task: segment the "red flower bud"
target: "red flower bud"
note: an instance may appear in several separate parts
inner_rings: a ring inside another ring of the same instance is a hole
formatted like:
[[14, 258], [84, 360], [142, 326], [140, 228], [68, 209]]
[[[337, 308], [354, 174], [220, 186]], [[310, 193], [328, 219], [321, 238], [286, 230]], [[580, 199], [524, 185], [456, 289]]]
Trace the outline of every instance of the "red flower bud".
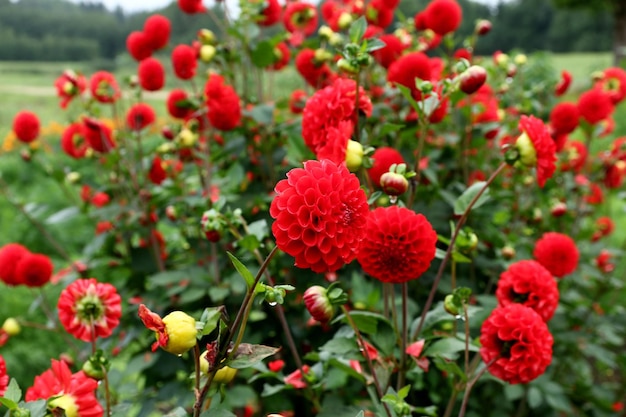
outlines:
[[481, 36], [485, 35], [491, 31], [492, 25], [490, 21], [483, 19], [476, 21], [475, 32], [476, 34]]
[[487, 73], [485, 68], [476, 65], [472, 65], [465, 71], [459, 76], [460, 84], [460, 90], [467, 94], [471, 94], [477, 91], [485, 82], [487, 77]]
[[334, 314], [334, 310], [327, 295], [327, 291], [324, 287], [318, 286], [312, 286], [304, 292], [303, 298], [305, 306], [313, 318], [322, 323], [326, 323], [330, 321]]

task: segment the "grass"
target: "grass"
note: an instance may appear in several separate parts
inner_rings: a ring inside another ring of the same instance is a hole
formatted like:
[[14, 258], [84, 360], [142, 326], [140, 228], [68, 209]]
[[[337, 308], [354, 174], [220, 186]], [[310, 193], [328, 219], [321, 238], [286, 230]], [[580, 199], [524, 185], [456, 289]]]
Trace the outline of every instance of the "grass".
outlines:
[[590, 75], [594, 72], [612, 66], [612, 54], [608, 52], [600, 53], [578, 53], [550, 54], [550, 59], [554, 67], [559, 73], [563, 70], [567, 70], [572, 74], [573, 80], [571, 88], [573, 92], [580, 92], [591, 85]]

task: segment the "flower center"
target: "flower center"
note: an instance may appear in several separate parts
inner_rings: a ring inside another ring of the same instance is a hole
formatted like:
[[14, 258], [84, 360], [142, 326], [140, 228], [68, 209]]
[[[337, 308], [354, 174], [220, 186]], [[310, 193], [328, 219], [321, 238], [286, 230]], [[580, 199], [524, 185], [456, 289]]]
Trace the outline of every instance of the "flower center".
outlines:
[[511, 290], [510, 296], [512, 300], [516, 303], [522, 304], [526, 302], [527, 301], [529, 297], [529, 293], [516, 293], [515, 291]]
[[60, 408], [64, 410], [67, 417], [79, 417], [78, 408], [78, 404], [77, 406], [75, 399], [70, 394], [65, 394], [53, 399], [49, 403], [49, 407], [53, 409], [56, 408]]
[[76, 311], [77, 315], [81, 321], [90, 323], [99, 321], [104, 314], [104, 306], [101, 301], [97, 296], [93, 295], [86, 295], [78, 301], [76, 307]]
[[500, 352], [500, 357], [509, 359], [511, 355], [511, 351], [512, 347], [516, 344], [516, 341], [512, 340], [508, 341], [504, 341], [500, 340], [501, 345]]

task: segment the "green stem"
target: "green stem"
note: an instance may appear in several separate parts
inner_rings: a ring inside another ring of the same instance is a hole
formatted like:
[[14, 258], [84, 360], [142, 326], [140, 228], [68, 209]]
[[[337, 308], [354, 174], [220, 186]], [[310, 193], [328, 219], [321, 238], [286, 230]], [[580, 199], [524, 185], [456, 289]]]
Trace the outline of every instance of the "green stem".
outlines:
[[474, 385], [479, 379], [488, 369], [499, 357], [493, 358], [493, 360], [477, 373], [475, 377], [467, 384], [466, 389], [464, 394], [460, 411], [458, 417], [464, 417], [469, 399], [469, 396]]
[[406, 349], [408, 342], [408, 283], [404, 282], [402, 285], [402, 314], [401, 347], [400, 367], [397, 384], [397, 392], [405, 385], [405, 378], [407, 369], [407, 358]]

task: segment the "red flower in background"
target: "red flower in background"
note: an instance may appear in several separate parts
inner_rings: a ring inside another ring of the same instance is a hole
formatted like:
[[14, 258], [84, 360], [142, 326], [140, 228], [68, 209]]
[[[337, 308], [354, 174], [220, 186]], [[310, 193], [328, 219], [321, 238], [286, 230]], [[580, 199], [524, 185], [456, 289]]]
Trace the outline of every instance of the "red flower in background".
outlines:
[[172, 117], [182, 119], [188, 118], [193, 111], [186, 103], [189, 99], [187, 93], [183, 90], [178, 89], [174, 89], [170, 91], [167, 99], [166, 104], [168, 112]]
[[112, 136], [112, 130], [99, 120], [91, 118], [84, 118], [82, 126], [82, 134], [86, 141], [93, 150], [102, 153], [108, 153], [111, 149], [115, 148], [115, 143]]
[[150, 170], [148, 176], [151, 182], [159, 186], [167, 177], [167, 173], [163, 166], [163, 164], [159, 156], [155, 156], [152, 162]]
[[17, 265], [22, 258], [30, 254], [29, 250], [25, 247], [16, 243], [9, 243], [0, 248], [0, 278], [6, 285], [17, 285], [22, 284], [20, 275], [16, 274]]
[[582, 169], [586, 161], [588, 154], [585, 144], [579, 141], [566, 141], [562, 151], [565, 157], [564, 162], [563, 160], [559, 168], [563, 171], [568, 171], [572, 170], [578, 172]]
[[572, 74], [565, 70], [562, 70], [561, 75], [561, 79], [555, 88], [555, 94], [557, 97], [563, 95], [568, 89], [571, 83], [572, 79]]
[[533, 254], [536, 260], [548, 270], [553, 275], [560, 278], [573, 272], [577, 267], [579, 259], [579, 252], [573, 239], [566, 235], [555, 232], [547, 232], [536, 242]]
[[9, 376], [7, 375], [6, 364], [4, 359], [0, 354], [0, 397], [4, 396], [5, 393], [9, 383]]
[[429, 268], [436, 251], [437, 234], [424, 216], [408, 209], [395, 206], [383, 208], [377, 208], [369, 214], [365, 228], [365, 234], [357, 254], [357, 259], [366, 273], [379, 280], [386, 283], [401, 283], [418, 278]]
[[301, 44], [304, 39], [312, 34], [316, 31], [318, 23], [318, 16], [316, 8], [311, 4], [298, 1], [287, 3], [283, 16], [283, 23], [287, 31], [292, 34], [290, 41], [294, 46]]
[[314, 50], [305, 48], [300, 51], [296, 57], [295, 62], [296, 69], [309, 85], [315, 88], [320, 88], [325, 87], [331, 84], [337, 76], [325, 62], [321, 62], [316, 59], [315, 52]]
[[144, 32], [136, 31], [132, 31], [127, 37], [126, 42], [126, 46], [129, 53], [135, 60], [140, 61], [149, 57], [152, 55], [153, 49], [149, 39]]
[[533, 116], [521, 116], [519, 124], [519, 128], [524, 134], [517, 140], [517, 144], [520, 144], [520, 139], [525, 136], [529, 139], [534, 151], [534, 156], [525, 161], [525, 150], [520, 151], [522, 155], [521, 160], [524, 165], [532, 165], [536, 166], [537, 176], [537, 181], [540, 187], [544, 186], [547, 179], [551, 178], [556, 169], [556, 146], [544, 123], [539, 119]]
[[29, 111], [21, 111], [13, 118], [13, 131], [20, 142], [28, 143], [33, 142], [39, 136], [40, 130], [40, 121], [36, 114]]
[[500, 306], [506, 306], [515, 303], [530, 307], [542, 317], [545, 322], [549, 321], [552, 317], [558, 305], [559, 297], [559, 293], [556, 282], [551, 273], [538, 262], [531, 260], [523, 260], [512, 264], [500, 276], [497, 287], [496, 296]]
[[264, 0], [260, 3], [265, 5], [261, 13], [260, 18], [257, 22], [258, 25], [266, 27], [271, 26], [278, 22], [280, 20], [282, 9], [278, 1], [279, 0]]
[[268, 68], [276, 71], [284, 68], [288, 64], [291, 57], [291, 53], [289, 48], [285, 42], [280, 42], [275, 46], [274, 50], [275, 62]]
[[172, 52], [171, 57], [174, 72], [177, 77], [182, 80], [188, 80], [194, 77], [196, 73], [197, 63], [197, 56], [196, 51], [192, 46], [182, 44], [175, 47]]
[[563, 102], [556, 105], [552, 110], [550, 114], [550, 121], [551, 125], [554, 130], [556, 135], [567, 134], [571, 133], [578, 127], [580, 115], [576, 104], [567, 102]]
[[626, 96], [626, 71], [618, 67], [612, 67], [604, 70], [602, 74], [602, 78], [596, 83], [596, 87], [598, 87], [610, 97], [612, 103], [616, 105], [622, 101]]
[[389, 147], [382, 147], [377, 149], [372, 155], [373, 163], [372, 167], [368, 169], [368, 174], [374, 184], [380, 187], [380, 179], [383, 174], [389, 171], [390, 165], [405, 163], [403, 156], [396, 149]]
[[433, 0], [426, 8], [424, 11], [424, 15], [425, 25], [439, 35], [443, 36], [456, 30], [460, 25], [462, 18], [462, 10], [459, 4], [454, 0]]
[[30, 252], [21, 257], [15, 268], [15, 276], [20, 283], [30, 287], [40, 287], [49, 282], [52, 276], [54, 267], [49, 257], [42, 254], [34, 254]]
[[414, 52], [404, 55], [390, 65], [388, 69], [387, 78], [390, 83], [403, 85], [411, 90], [413, 97], [417, 100], [421, 100], [421, 93], [416, 86], [416, 78], [423, 80], [431, 80], [431, 65], [428, 56], [420, 52]]
[[308, 95], [305, 91], [297, 89], [292, 92], [290, 96], [289, 103], [289, 107], [290, 111], [294, 114], [298, 114], [302, 113], [305, 107]]
[[164, 87], [165, 79], [165, 72], [163, 66], [160, 61], [151, 57], [143, 60], [139, 63], [138, 72], [139, 83], [142, 88], [147, 91], [157, 91]]
[[395, 7], [391, 7], [388, 0], [371, 0], [366, 7], [365, 14], [366, 19], [369, 24], [377, 26], [384, 29], [388, 27], [392, 23], [394, 15], [394, 11]]
[[25, 400], [29, 402], [41, 399], [48, 401], [48, 407], [53, 409], [58, 408], [65, 410], [65, 415], [73, 417], [99, 417], [103, 416], [103, 409], [96, 397], [95, 392], [98, 386], [98, 382], [94, 379], [90, 378], [82, 371], [72, 374], [66, 362], [62, 361], [52, 360], [51, 368], [35, 378], [33, 386], [28, 389], [25, 396]]
[[598, 269], [605, 273], [609, 273], [615, 270], [615, 264], [611, 262], [612, 257], [613, 257], [612, 253], [603, 248], [596, 258], [595, 263]]
[[87, 81], [83, 75], [67, 69], [63, 74], [56, 79], [54, 85], [58, 95], [61, 99], [60, 106], [64, 110], [71, 100], [75, 97], [83, 93], [87, 85]]
[[406, 46], [398, 37], [392, 34], [384, 34], [379, 37], [379, 39], [386, 44], [383, 48], [373, 51], [372, 55], [377, 62], [383, 67], [388, 69], [392, 63], [396, 61], [402, 54]]
[[553, 338], [546, 324], [540, 316], [530, 308], [520, 304], [511, 304], [507, 306], [496, 308], [482, 325], [480, 340], [481, 344], [480, 353], [491, 374], [500, 379], [511, 384], [528, 383], [544, 373], [546, 368], [552, 362], [552, 354]]
[[121, 306], [121, 298], [113, 285], [99, 282], [94, 278], [76, 280], [62, 291], [57, 304], [59, 319], [66, 331], [78, 339], [89, 342], [97, 338], [105, 338], [110, 336], [119, 323], [122, 311]]
[[101, 103], [113, 103], [122, 95], [114, 75], [106, 71], [98, 71], [91, 76], [89, 88], [92, 95], [95, 100]]
[[171, 32], [171, 21], [166, 17], [159, 14], [154, 14], [147, 18], [145, 22], [144, 21], [143, 32], [147, 39], [149, 44], [153, 51], [159, 50], [167, 46]]
[[231, 130], [238, 126], [241, 120], [241, 109], [239, 97], [232, 86], [225, 84], [223, 77], [216, 74], [211, 74], [204, 88], [208, 110], [208, 118], [212, 125], [218, 129], [225, 131]]
[[277, 245], [281, 250], [294, 257], [296, 267], [309, 268], [316, 272], [332, 272], [354, 259], [360, 242], [363, 237], [368, 210], [367, 198], [356, 176], [350, 174], [345, 165], [339, 165], [327, 160], [321, 161], [306, 161], [303, 168], [295, 168], [287, 173], [287, 179], [281, 180], [275, 187], [276, 196], [270, 205], [270, 215], [275, 219], [272, 229]]
[[83, 135], [83, 125], [80, 123], [73, 123], [66, 128], [63, 133], [61, 139], [61, 147], [68, 156], [77, 159], [83, 158], [87, 151], [88, 145]]
[[307, 384], [304, 379], [302, 373], [307, 374], [310, 369], [308, 365], [302, 365], [302, 371], [298, 369], [285, 377], [284, 378], [284, 383], [288, 385], [292, 385], [296, 389], [302, 389], [306, 388]]
[[178, 5], [181, 10], [186, 13], [190, 14], [203, 13], [208, 9], [203, 5], [202, 0], [178, 0]]
[[614, 109], [610, 96], [598, 88], [594, 88], [584, 93], [579, 97], [578, 106], [580, 116], [586, 121], [591, 124], [595, 124], [609, 117]]
[[128, 125], [132, 130], [139, 131], [152, 124], [156, 120], [156, 115], [154, 111], [151, 106], [145, 103], [137, 103], [130, 108], [127, 113], [126, 120]]

